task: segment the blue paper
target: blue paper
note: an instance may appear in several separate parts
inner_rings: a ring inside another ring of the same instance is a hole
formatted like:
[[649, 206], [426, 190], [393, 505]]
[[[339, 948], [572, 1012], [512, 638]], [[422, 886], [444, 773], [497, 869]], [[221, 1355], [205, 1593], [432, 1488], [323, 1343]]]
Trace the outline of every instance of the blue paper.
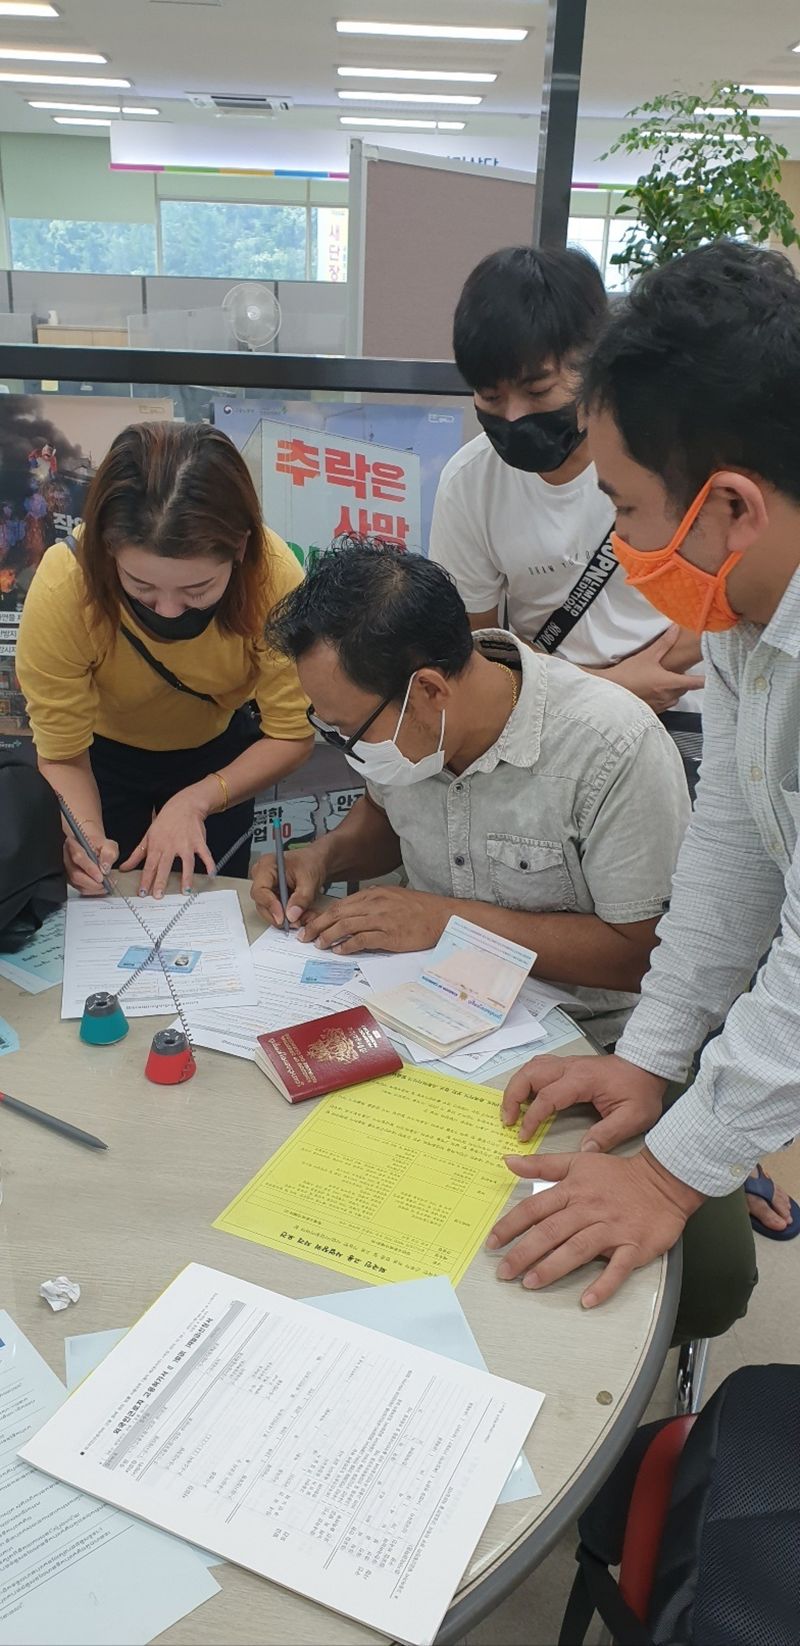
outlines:
[[218, 1591], [218, 1585], [189, 1546], [31, 1468], [14, 1457], [16, 1452], [45, 1422], [65, 1399], [63, 1386], [6, 1312], [0, 1312], [0, 1454], [4, 1458], [0, 1485], [0, 1521], [4, 1529], [4, 1560], [0, 1580], [0, 1646], [143, 1646]]
[[0, 1017], [0, 1057], [19, 1050], [20, 1044], [18, 1034], [4, 1018]]
[[[123, 1328], [65, 1337], [66, 1386], [70, 1393], [93, 1371], [127, 1333], [127, 1328]], [[212, 1567], [223, 1563], [222, 1558], [200, 1549], [194, 1545], [185, 1544], [206, 1567]]]
[[309, 958], [306, 963], [300, 979], [302, 984], [323, 984], [334, 987], [347, 985], [355, 976], [357, 969], [356, 963], [349, 965], [342, 961]]
[[[325, 1312], [371, 1328], [412, 1345], [431, 1350], [460, 1363], [487, 1370], [486, 1364], [449, 1279], [439, 1276], [424, 1279], [309, 1298], [304, 1302]], [[540, 1495], [540, 1489], [527, 1459], [521, 1453], [497, 1502], [506, 1503]]]
[[0, 975], [28, 992], [39, 993], [62, 981], [65, 925], [65, 909], [61, 908], [50, 915], [36, 934], [23, 948], [11, 954], [0, 954]]
[[165, 970], [178, 976], [182, 974], [187, 975], [193, 972], [201, 956], [201, 951], [196, 949], [161, 949], [155, 954], [152, 948], [132, 944], [118, 962], [118, 969], [133, 970], [143, 969], [157, 972]]

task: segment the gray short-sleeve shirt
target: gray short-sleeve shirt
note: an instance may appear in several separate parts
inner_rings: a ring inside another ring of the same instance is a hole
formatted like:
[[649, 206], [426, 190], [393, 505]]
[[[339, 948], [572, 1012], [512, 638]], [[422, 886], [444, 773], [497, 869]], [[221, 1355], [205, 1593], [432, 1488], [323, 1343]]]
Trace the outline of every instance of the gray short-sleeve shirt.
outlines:
[[[566, 662], [539, 654], [503, 630], [483, 630], [474, 637], [484, 656], [522, 669], [518, 701], [496, 743], [458, 777], [448, 770], [407, 788], [369, 784], [370, 796], [383, 808], [399, 840], [408, 883], [417, 890], [532, 912], [570, 911], [596, 914], [610, 923], [625, 924], [660, 916], [667, 902], [678, 851], [690, 812], [682, 763], [673, 742], [650, 709], [623, 688], [588, 675]], [[602, 1040], [616, 1039], [637, 995], [581, 988], [577, 991]]]

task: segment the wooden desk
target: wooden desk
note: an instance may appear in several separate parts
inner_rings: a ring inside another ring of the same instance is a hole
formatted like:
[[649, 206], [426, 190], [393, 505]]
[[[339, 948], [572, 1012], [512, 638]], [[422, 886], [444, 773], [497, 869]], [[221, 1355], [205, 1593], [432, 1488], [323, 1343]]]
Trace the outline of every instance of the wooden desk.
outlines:
[[[110, 1144], [108, 1154], [95, 1154], [6, 1111], [0, 1114], [0, 1147], [5, 1192], [0, 1212], [0, 1296], [19, 1325], [63, 1380], [65, 1335], [131, 1325], [187, 1261], [205, 1263], [294, 1297], [348, 1289], [348, 1278], [211, 1229], [212, 1220], [309, 1111], [289, 1108], [253, 1065], [201, 1049], [195, 1079], [178, 1089], [157, 1088], [144, 1080], [144, 1061], [156, 1020], [134, 1020], [125, 1041], [109, 1049], [88, 1048], [79, 1041], [77, 1022], [60, 1023], [60, 987], [35, 997], [0, 979], [0, 1012], [20, 1034], [21, 1050], [0, 1063], [0, 1079], [12, 1094], [72, 1120]], [[570, 1278], [537, 1295], [494, 1279], [498, 1257], [481, 1251], [459, 1287], [459, 1298], [491, 1371], [544, 1390], [547, 1396], [526, 1448], [543, 1495], [495, 1509], [440, 1634], [443, 1645], [460, 1639], [536, 1566], [591, 1497], [621, 1452], [652, 1392], [668, 1346], [677, 1303], [681, 1260], [663, 1261], [635, 1274], [615, 1299], [595, 1312], [581, 1312], [578, 1299], [587, 1277]], [[222, 1592], [159, 1638], [194, 1646], [309, 1646], [357, 1646], [379, 1638], [370, 1631], [228, 1564], [214, 1570]], [[55, 1315], [37, 1295], [41, 1281], [65, 1273], [81, 1284], [79, 1305]], [[557, 1151], [576, 1145], [586, 1119], [560, 1117], [544, 1148]], [[251, 938], [262, 929], [244, 882], [220, 881], [238, 887]], [[593, 1051], [578, 1034], [566, 1051]]]
[[128, 328], [108, 326], [76, 325], [54, 325], [44, 324], [37, 327], [37, 344], [66, 345], [80, 347], [129, 347]]

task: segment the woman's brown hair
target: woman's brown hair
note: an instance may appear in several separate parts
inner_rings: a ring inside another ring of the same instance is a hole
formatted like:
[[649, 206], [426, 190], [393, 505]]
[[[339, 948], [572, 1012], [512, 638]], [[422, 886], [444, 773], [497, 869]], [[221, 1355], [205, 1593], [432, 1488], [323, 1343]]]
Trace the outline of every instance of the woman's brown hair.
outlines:
[[257, 493], [245, 462], [226, 434], [210, 425], [162, 422], [131, 425], [116, 437], [90, 485], [84, 507], [79, 556], [92, 608], [116, 630], [120, 616], [120, 587], [114, 555], [124, 547], [135, 546], [167, 558], [205, 557], [234, 563], [245, 545], [243, 557], [234, 568], [215, 619], [222, 630], [245, 637], [260, 636], [270, 603], [264, 556], [264, 527]]

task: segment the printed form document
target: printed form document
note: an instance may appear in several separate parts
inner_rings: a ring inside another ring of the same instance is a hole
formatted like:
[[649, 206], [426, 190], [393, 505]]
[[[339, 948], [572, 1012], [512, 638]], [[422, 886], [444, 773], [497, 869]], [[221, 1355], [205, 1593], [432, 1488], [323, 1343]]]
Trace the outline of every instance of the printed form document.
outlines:
[[20, 1453], [28, 1463], [410, 1646], [430, 1645], [543, 1399], [542, 1394], [307, 1307], [221, 1272], [192, 1264], [179, 1275], [138, 1323]]
[[[69, 898], [67, 908], [61, 1019], [81, 1018], [87, 995], [101, 990], [116, 993], [128, 983], [121, 1003], [128, 1018], [174, 1013], [174, 1002], [158, 958], [147, 959], [151, 946], [147, 936], [123, 898], [89, 899]], [[233, 1008], [256, 1005], [258, 993], [254, 969], [238, 897], [234, 890], [204, 891], [187, 906], [164, 944], [164, 961], [181, 1004], [187, 1011], [199, 1006]], [[185, 896], [167, 896], [160, 900], [141, 898], [141, 914], [156, 939], [187, 901]], [[144, 962], [147, 968], [131, 983], [131, 978]]]

